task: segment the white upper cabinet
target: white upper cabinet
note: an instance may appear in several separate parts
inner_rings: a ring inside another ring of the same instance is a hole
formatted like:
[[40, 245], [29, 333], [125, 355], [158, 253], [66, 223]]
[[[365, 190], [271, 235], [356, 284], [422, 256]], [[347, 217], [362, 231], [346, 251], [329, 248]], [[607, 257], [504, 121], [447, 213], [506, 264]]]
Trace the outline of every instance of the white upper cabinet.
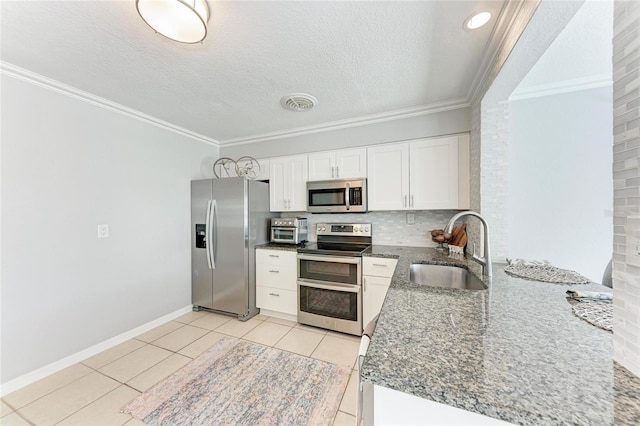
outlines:
[[308, 155], [309, 163], [309, 181], [367, 177], [367, 148], [352, 149], [313, 153]]
[[312, 153], [308, 155], [308, 163], [309, 179], [310, 181], [319, 180], [326, 180], [335, 178], [335, 152], [321, 152], [317, 153]]
[[408, 208], [409, 186], [409, 147], [406, 143], [375, 146], [368, 148], [367, 154], [368, 162], [368, 210], [402, 210]]
[[271, 158], [269, 161], [270, 210], [274, 212], [291, 211], [306, 211], [306, 182], [308, 178], [308, 172], [307, 155], [292, 156], [275, 158]]
[[341, 179], [350, 178], [367, 178], [367, 152], [366, 148], [359, 148], [357, 149], [353, 149], [336, 151], [336, 177]]
[[410, 144], [410, 191], [409, 208], [421, 210], [436, 209], [458, 209], [458, 136], [417, 141]]
[[469, 209], [469, 140], [468, 135], [416, 140], [411, 142], [370, 147], [368, 151], [369, 190], [368, 195], [369, 210], [424, 210], [447, 209]]

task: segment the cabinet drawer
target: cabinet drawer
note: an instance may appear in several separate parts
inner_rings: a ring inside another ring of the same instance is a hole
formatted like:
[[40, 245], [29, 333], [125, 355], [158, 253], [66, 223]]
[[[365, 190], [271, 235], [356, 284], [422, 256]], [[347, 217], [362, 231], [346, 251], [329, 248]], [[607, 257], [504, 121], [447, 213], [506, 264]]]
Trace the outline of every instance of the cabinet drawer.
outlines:
[[271, 287], [294, 291], [296, 290], [297, 268], [297, 263], [296, 252], [265, 250], [257, 250], [256, 255], [256, 285]]
[[284, 290], [279, 288], [275, 288], [263, 286], [256, 286], [256, 304], [258, 308], [260, 308], [292, 315], [297, 315], [297, 291]]
[[397, 263], [397, 259], [387, 258], [368, 257], [364, 256], [363, 259], [363, 275], [377, 276], [382, 277], [392, 277], [394, 273]]
[[297, 270], [293, 268], [267, 264], [256, 268], [256, 285], [259, 285], [278, 288], [291, 291], [297, 290], [296, 289]]
[[277, 250], [260, 249], [256, 249], [256, 261], [265, 264], [277, 265], [281, 266], [296, 267], [297, 253], [296, 251]]

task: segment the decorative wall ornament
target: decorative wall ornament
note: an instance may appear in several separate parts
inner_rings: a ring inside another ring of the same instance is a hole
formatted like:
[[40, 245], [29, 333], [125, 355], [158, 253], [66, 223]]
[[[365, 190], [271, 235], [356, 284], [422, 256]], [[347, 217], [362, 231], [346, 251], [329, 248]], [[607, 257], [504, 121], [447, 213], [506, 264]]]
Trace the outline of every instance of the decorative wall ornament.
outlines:
[[213, 165], [213, 171], [216, 178], [239, 177], [245, 177], [246, 179], [255, 180], [260, 174], [260, 164], [255, 158], [248, 156], [244, 156], [236, 160], [226, 157], [219, 158]]

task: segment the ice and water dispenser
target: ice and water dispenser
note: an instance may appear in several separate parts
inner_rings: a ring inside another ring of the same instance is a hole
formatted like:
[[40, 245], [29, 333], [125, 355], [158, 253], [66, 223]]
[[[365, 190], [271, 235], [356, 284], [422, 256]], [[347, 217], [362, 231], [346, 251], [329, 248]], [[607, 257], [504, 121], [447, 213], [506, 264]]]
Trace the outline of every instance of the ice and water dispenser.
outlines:
[[206, 225], [204, 224], [196, 224], [195, 227], [195, 244], [196, 248], [199, 248], [206, 249]]

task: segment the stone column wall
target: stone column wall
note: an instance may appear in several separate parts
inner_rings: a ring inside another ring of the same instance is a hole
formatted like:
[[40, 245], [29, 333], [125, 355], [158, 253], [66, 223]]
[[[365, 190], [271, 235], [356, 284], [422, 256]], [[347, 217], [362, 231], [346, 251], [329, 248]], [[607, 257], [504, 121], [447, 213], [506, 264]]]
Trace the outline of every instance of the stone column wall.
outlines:
[[640, 377], [640, 256], [629, 255], [626, 249], [636, 247], [640, 242], [640, 229], [632, 230], [630, 218], [640, 217], [640, 19], [640, 1], [619, 1], [614, 2], [613, 75], [613, 98], [614, 102], [613, 119], [613, 132], [614, 138], [613, 153], [614, 203], [613, 291], [614, 295], [614, 359]]

